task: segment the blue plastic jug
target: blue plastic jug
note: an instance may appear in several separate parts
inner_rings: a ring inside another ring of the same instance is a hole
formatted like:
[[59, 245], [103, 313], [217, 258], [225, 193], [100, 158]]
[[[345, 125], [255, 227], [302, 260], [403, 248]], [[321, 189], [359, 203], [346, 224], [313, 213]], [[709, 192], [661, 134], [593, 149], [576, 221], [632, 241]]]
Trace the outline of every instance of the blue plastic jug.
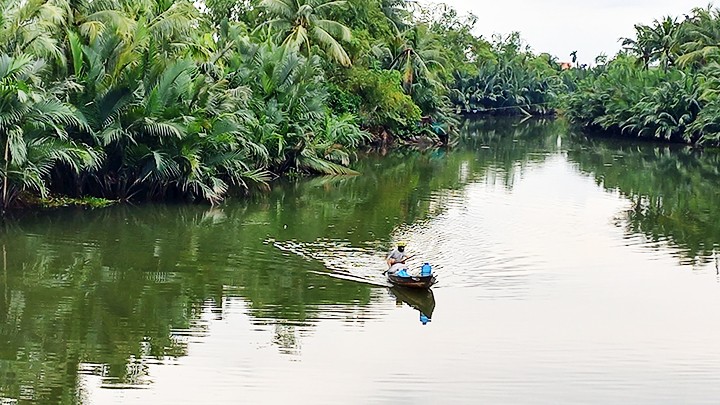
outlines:
[[428, 264], [430, 263], [424, 263], [421, 269], [421, 276], [428, 276], [432, 274], [432, 267]]

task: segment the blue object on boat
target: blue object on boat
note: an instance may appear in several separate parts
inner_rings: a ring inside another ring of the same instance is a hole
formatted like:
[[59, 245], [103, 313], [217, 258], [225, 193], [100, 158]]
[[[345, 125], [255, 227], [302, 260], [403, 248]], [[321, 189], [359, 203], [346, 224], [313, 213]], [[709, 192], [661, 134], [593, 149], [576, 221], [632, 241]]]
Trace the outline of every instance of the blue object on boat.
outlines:
[[395, 273], [397, 274], [394, 275], [401, 277], [411, 277], [409, 273], [408, 274], [406, 269], [402, 269]]
[[421, 312], [420, 313], [420, 322], [424, 325], [425, 325], [429, 322], [431, 322], [431, 319], [426, 316], [426, 315]]
[[432, 274], [432, 267], [428, 264], [430, 263], [424, 263], [421, 269], [421, 276], [428, 276]]

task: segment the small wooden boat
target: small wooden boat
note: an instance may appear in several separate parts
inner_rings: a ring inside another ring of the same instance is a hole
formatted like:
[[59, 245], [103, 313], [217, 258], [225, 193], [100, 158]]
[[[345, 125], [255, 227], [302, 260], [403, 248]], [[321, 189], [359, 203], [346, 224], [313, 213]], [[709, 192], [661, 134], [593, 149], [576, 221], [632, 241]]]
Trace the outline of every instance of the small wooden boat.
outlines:
[[390, 283], [394, 285], [403, 287], [412, 288], [428, 289], [437, 282], [437, 280], [434, 275], [424, 276], [413, 276], [407, 277], [399, 276], [387, 273], [387, 277]]

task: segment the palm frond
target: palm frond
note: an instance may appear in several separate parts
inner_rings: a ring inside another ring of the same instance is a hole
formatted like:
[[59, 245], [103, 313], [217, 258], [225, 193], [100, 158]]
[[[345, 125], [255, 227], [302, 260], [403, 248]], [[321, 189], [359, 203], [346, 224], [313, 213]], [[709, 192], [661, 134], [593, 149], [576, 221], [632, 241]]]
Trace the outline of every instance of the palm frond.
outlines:
[[335, 40], [336, 39], [321, 27], [321, 26], [317, 26], [313, 27], [313, 34], [323, 46], [327, 48], [328, 54], [337, 62], [344, 66], [349, 66], [352, 64], [350, 59], [345, 50], [340, 43]]
[[281, 16], [285, 18], [290, 18], [294, 16], [297, 11], [297, 5], [291, 0], [263, 0], [259, 2], [259, 7], [265, 9], [273, 15]]
[[358, 172], [346, 167], [319, 157], [313, 153], [306, 149], [297, 158], [297, 166], [298, 168], [321, 174], [332, 175], [358, 175]]
[[139, 131], [145, 135], [153, 137], [157, 137], [161, 139], [170, 137], [181, 138], [184, 136], [185, 130], [180, 124], [169, 122], [157, 122], [149, 120], [146, 120], [140, 124]]

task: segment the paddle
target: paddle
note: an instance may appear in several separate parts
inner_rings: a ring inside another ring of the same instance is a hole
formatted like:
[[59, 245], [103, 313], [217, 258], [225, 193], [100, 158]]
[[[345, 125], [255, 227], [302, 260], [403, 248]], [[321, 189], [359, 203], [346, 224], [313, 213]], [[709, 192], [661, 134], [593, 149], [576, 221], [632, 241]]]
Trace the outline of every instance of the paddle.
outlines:
[[[400, 263], [405, 264], [406, 261], [417, 255], [415, 254], [407, 256], [403, 259], [403, 260], [395, 262], [394, 264]], [[383, 275], [387, 274], [389, 269], [387, 269], [382, 273]]]
[[401, 263], [405, 264], [406, 261], [414, 257], [415, 256], [417, 255], [414, 254], [412, 255], [407, 256], [402, 260], [395, 263]]

